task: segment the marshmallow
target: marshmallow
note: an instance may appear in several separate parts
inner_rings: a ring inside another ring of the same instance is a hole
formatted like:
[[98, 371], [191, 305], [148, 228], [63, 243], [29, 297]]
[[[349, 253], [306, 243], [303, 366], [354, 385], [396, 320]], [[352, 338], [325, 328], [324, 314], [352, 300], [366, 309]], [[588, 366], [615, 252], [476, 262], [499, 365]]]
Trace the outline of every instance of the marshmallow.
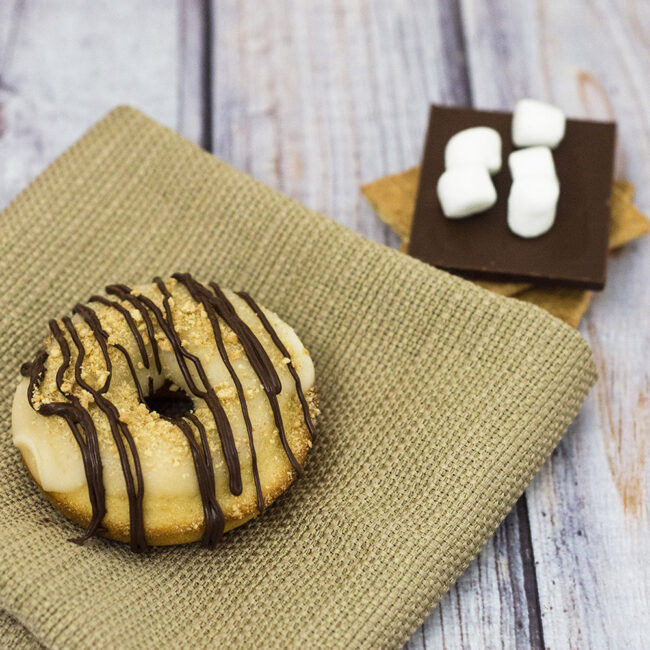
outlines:
[[560, 109], [552, 105], [532, 99], [523, 99], [516, 104], [512, 121], [512, 139], [515, 145], [519, 147], [537, 145], [543, 145], [553, 148], [557, 146], [564, 136], [565, 130], [565, 116]]
[[501, 170], [501, 137], [497, 131], [488, 127], [480, 126], [466, 129], [457, 133], [450, 138], [445, 149], [445, 165], [446, 169], [467, 165], [480, 165], [486, 167], [492, 175]]
[[530, 176], [543, 176], [553, 179], [557, 179], [552, 153], [548, 147], [542, 146], [536, 146], [513, 151], [508, 158], [508, 163], [513, 181]]
[[513, 182], [509, 195], [507, 219], [508, 225], [515, 234], [524, 238], [531, 238], [539, 236], [548, 231], [554, 223], [557, 203], [559, 196], [559, 183], [557, 179], [540, 176], [527, 176]]
[[449, 218], [461, 218], [484, 211], [493, 206], [497, 199], [496, 190], [486, 168], [479, 165], [456, 166], [444, 172], [440, 177], [437, 184], [437, 193], [444, 215]]

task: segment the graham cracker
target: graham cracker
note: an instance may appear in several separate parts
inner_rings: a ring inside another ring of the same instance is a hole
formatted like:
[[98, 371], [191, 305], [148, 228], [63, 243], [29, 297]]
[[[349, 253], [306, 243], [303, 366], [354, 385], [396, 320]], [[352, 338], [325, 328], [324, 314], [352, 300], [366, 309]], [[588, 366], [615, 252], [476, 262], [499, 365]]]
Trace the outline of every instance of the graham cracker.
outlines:
[[[402, 240], [399, 251], [407, 252], [419, 179], [419, 167], [413, 167], [403, 172], [386, 176], [361, 187], [361, 192], [379, 216]], [[576, 328], [591, 301], [592, 291], [557, 287], [537, 287], [529, 283], [501, 282], [475, 280], [474, 283], [497, 294], [512, 297], [535, 304]], [[650, 232], [650, 220], [633, 205], [634, 185], [626, 181], [615, 181], [612, 186], [609, 250], [616, 249]]]

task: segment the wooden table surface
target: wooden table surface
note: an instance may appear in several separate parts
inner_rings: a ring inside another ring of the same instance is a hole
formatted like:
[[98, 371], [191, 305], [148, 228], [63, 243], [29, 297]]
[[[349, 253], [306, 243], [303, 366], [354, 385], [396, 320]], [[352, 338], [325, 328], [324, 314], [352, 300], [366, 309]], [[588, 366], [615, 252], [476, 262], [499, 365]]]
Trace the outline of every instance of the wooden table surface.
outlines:
[[[244, 171], [371, 238], [395, 247], [397, 239], [375, 216], [360, 195], [358, 185], [418, 163], [429, 102], [509, 109], [520, 97], [531, 96], [556, 102], [572, 117], [615, 118], [620, 126], [617, 174], [637, 183], [637, 206], [650, 214], [650, 3], [646, 0], [439, 0], [257, 0], [137, 0], [1, 0], [0, 5], [0, 207], [7, 202], [90, 125], [118, 103], [134, 105]], [[607, 289], [597, 296], [580, 329], [593, 348], [601, 379], [565, 438], [490, 542], [409, 642], [409, 648], [585, 647], [646, 648], [650, 614], [649, 410], [650, 310], [650, 240], [644, 240], [611, 257]]]

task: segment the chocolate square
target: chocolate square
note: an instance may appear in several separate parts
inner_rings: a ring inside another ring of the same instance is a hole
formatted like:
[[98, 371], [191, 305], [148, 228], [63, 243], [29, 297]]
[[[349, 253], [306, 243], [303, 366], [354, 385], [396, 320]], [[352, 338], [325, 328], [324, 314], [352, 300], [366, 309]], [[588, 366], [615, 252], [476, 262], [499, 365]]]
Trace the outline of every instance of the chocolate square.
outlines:
[[[608, 232], [616, 127], [615, 123], [567, 120], [565, 137], [552, 154], [561, 188], [555, 223], [545, 235], [531, 239], [523, 239], [511, 232], [507, 224], [507, 203], [512, 180], [508, 166], [508, 155], [515, 149], [511, 137], [511, 113], [438, 106], [434, 105], [431, 109], [409, 249], [409, 254], [435, 266], [467, 277], [511, 281], [532, 281], [537, 284], [555, 284], [601, 290], [605, 285]], [[489, 126], [501, 134], [503, 163], [501, 171], [493, 177], [498, 197], [496, 204], [485, 212], [464, 219], [448, 219], [443, 214], [436, 193], [437, 182], [444, 169], [444, 151], [449, 138], [459, 131], [473, 126]]]

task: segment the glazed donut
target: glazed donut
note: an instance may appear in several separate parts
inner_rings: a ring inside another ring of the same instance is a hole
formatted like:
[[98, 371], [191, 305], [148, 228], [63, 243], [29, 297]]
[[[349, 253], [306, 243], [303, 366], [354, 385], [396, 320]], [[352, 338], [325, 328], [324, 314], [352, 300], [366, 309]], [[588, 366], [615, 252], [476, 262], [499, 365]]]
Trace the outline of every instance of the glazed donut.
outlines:
[[81, 543], [96, 534], [129, 543], [136, 552], [151, 546], [202, 541], [203, 545], [213, 547], [223, 534], [261, 513], [299, 476], [314, 437], [314, 423], [317, 411], [313, 361], [294, 331], [275, 314], [259, 306], [247, 293], [232, 293], [211, 282], [206, 287], [186, 272], [142, 286], [112, 285], [72, 310], [72, 315], [48, 322], [50, 333], [34, 360], [21, 368], [22, 377], [15, 394], [12, 413], [13, 439], [32, 478], [53, 505], [87, 530], [75, 541]]

